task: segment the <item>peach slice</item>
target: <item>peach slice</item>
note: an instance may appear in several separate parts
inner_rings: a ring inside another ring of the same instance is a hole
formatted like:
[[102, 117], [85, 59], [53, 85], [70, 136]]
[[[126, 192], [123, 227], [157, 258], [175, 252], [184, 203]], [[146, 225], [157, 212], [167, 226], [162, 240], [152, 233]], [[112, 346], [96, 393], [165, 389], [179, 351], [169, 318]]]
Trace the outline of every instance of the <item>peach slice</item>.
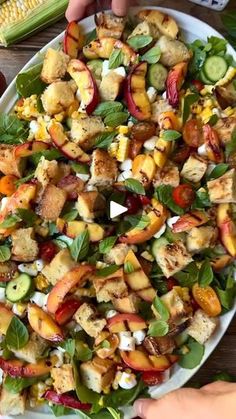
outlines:
[[19, 360], [6, 360], [0, 357], [0, 367], [4, 372], [13, 377], [22, 377], [23, 375], [23, 362]]
[[83, 233], [87, 228], [89, 233], [89, 238], [91, 242], [97, 242], [103, 239], [105, 235], [105, 231], [103, 227], [96, 223], [87, 223], [83, 221], [71, 221], [65, 222], [65, 220], [58, 218], [56, 223], [57, 225], [58, 230], [62, 233], [66, 234], [69, 238], [74, 238], [79, 234]]
[[79, 51], [82, 50], [84, 40], [84, 36], [82, 35], [81, 28], [76, 21], [73, 21], [68, 24], [66, 28], [64, 37], [63, 46], [64, 52], [72, 58], [77, 58], [78, 54]]
[[35, 304], [30, 303], [28, 306], [28, 319], [29, 323], [32, 328], [38, 335], [47, 340], [54, 342], [59, 342], [63, 340], [63, 333], [59, 327], [54, 321], [50, 315], [48, 314]]
[[144, 300], [151, 303], [156, 296], [156, 292], [154, 288], [152, 287], [147, 287], [149, 288], [142, 289], [138, 291], [137, 290], [137, 295], [143, 299]]
[[132, 116], [133, 116], [139, 120], [145, 120], [150, 119], [151, 115], [151, 105], [146, 91], [145, 84], [145, 79], [147, 71], [147, 62], [141, 62], [133, 67], [126, 80], [126, 85], [124, 90], [125, 94], [125, 98], [127, 105], [128, 109]]
[[151, 284], [148, 277], [144, 272], [138, 260], [133, 251], [134, 250], [129, 250], [129, 251], [125, 259], [124, 263], [130, 263], [135, 271], [130, 273], [125, 274], [125, 279], [129, 286], [132, 290], [137, 291], [142, 290], [151, 286]]
[[188, 231], [195, 227], [202, 225], [209, 221], [209, 217], [206, 213], [202, 211], [194, 210], [180, 217], [173, 225], [172, 229], [174, 233], [178, 233]]
[[14, 152], [15, 157], [18, 158], [26, 157], [38, 152], [45, 150], [49, 148], [49, 146], [48, 144], [43, 142], [44, 141], [30, 141], [15, 147]]
[[91, 72], [85, 63], [80, 60], [76, 59], [72, 59], [69, 63], [67, 70], [70, 75], [75, 81], [78, 87], [83, 105], [85, 107], [87, 114], [91, 114], [99, 103], [99, 94], [97, 85], [95, 81]]
[[[141, 330], [147, 328], [146, 322], [138, 315], [136, 314], [126, 313], [124, 314], [118, 314], [109, 319], [108, 320], [108, 327], [110, 331], [110, 332], [115, 333], [128, 330], [133, 331]], [[127, 322], [127, 326], [126, 328], [126, 324]]]
[[23, 361], [17, 360], [6, 360], [2, 358], [0, 358], [0, 368], [6, 373], [13, 377], [39, 377], [48, 374], [53, 366], [51, 362], [48, 360], [41, 360], [36, 363], [38, 364], [28, 364], [24, 365]]
[[104, 37], [104, 38], [97, 40], [92, 41], [91, 43], [87, 45], [83, 48], [83, 52], [86, 58], [91, 59], [101, 58], [105, 59], [109, 59], [113, 49], [120, 49], [124, 56], [124, 65], [127, 66], [131, 63], [135, 63], [138, 57], [135, 51], [127, 44], [121, 41], [111, 37]]
[[2, 304], [0, 304], [0, 334], [1, 334], [5, 335], [12, 319], [14, 315], [11, 311]]
[[236, 257], [236, 228], [235, 223], [232, 218], [232, 207], [230, 204], [226, 203], [227, 204], [219, 204], [217, 208], [217, 225], [220, 231], [221, 240], [227, 251], [232, 257]]
[[137, 371], [163, 371], [167, 369], [172, 365], [167, 357], [168, 356], [160, 355], [161, 356], [150, 355], [140, 350], [135, 350], [130, 352], [120, 351], [120, 354], [123, 361], [124, 361], [126, 365], [133, 369]]
[[155, 162], [151, 156], [147, 154], [138, 154], [134, 159], [132, 165], [132, 169], [133, 177], [141, 182], [146, 186], [151, 182], [155, 175], [156, 170], [156, 166]]
[[97, 356], [102, 359], [105, 359], [109, 357], [114, 354], [114, 353], [118, 347], [119, 343], [119, 339], [117, 335], [113, 334], [111, 335], [109, 335], [106, 339], [109, 343], [110, 344], [109, 348], [101, 348], [96, 351]]
[[206, 147], [207, 155], [208, 159], [216, 163], [220, 163], [224, 161], [224, 154], [222, 149], [220, 146], [220, 140], [217, 131], [212, 127], [208, 124], [207, 124], [203, 126], [203, 136]]
[[69, 291], [78, 284], [83, 285], [87, 279], [89, 275], [93, 273], [94, 267], [87, 265], [81, 265], [74, 268], [64, 275], [62, 279], [58, 281], [49, 294], [47, 302], [47, 310], [51, 313], [55, 313]]
[[166, 82], [167, 94], [167, 98], [169, 102], [170, 106], [177, 107], [179, 103], [179, 93], [187, 72], [188, 63], [184, 62], [181, 62], [177, 64], [169, 71]]

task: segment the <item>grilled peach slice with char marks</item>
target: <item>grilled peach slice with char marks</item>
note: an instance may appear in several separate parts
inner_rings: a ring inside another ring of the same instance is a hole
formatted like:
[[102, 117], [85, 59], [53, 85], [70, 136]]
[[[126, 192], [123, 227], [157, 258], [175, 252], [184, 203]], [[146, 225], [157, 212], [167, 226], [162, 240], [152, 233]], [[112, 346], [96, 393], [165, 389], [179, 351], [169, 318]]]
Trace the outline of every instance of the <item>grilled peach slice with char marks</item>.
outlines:
[[4, 372], [13, 377], [39, 377], [48, 374], [53, 366], [51, 362], [48, 360], [41, 360], [36, 363], [38, 364], [28, 364], [24, 365], [23, 361], [17, 360], [6, 360], [2, 358], [0, 358], [0, 367]]
[[220, 146], [220, 142], [218, 134], [216, 130], [208, 124], [207, 124], [203, 126], [203, 136], [206, 147], [207, 155], [210, 160], [216, 163], [220, 163], [224, 161], [224, 156], [223, 151]]
[[66, 28], [63, 42], [63, 46], [64, 52], [72, 58], [77, 58], [78, 54], [79, 51], [82, 50], [84, 39], [84, 37], [82, 33], [81, 28], [77, 22], [73, 21], [68, 24]]
[[28, 319], [29, 323], [32, 328], [38, 335], [47, 340], [54, 342], [59, 342], [63, 340], [63, 334], [61, 330], [49, 314], [48, 314], [35, 304], [28, 304]]
[[123, 314], [118, 314], [108, 319], [108, 327], [111, 333], [117, 333], [122, 331], [129, 330], [133, 332], [138, 330], [142, 330], [147, 328], [147, 325], [145, 321], [138, 315], [136, 314], [127, 313]]
[[166, 82], [167, 96], [168, 101], [171, 106], [176, 107], [178, 106], [179, 102], [179, 94], [180, 90], [185, 78], [187, 71], [188, 64], [186, 62], [182, 62], [177, 64], [169, 71]]
[[137, 15], [139, 19], [143, 21], [144, 20], [155, 27], [158, 32], [171, 38], [174, 39], [176, 38], [179, 30], [178, 26], [175, 20], [170, 16], [161, 12], [162, 11], [150, 9], [145, 9], [147, 10], [141, 10]]
[[120, 354], [122, 359], [125, 363], [128, 366], [132, 369], [138, 371], [163, 371], [167, 369], [171, 366], [171, 363], [167, 356], [163, 355], [157, 356], [153, 355], [149, 355], [146, 353], [138, 349], [130, 352], [120, 351]]
[[[151, 286], [151, 284], [148, 277], [143, 270], [136, 256], [133, 251], [133, 250], [130, 249], [126, 257], [124, 262], [125, 264], [129, 263], [133, 267], [134, 271], [130, 273], [126, 273], [125, 275], [125, 279], [130, 288], [136, 292], [137, 292], [140, 297], [142, 297], [142, 291], [148, 290], [151, 288], [154, 292], [154, 298], [156, 294], [154, 290]], [[139, 291], [141, 291], [140, 295]]]
[[232, 207], [230, 204], [226, 203], [227, 204], [219, 204], [217, 208], [217, 225], [220, 231], [221, 240], [227, 251], [232, 257], [236, 257], [236, 227], [235, 223], [232, 218]]
[[12, 311], [11, 311], [3, 305], [5, 304], [0, 304], [0, 334], [1, 334], [5, 335], [12, 319], [14, 315], [13, 315]]
[[132, 169], [133, 177], [138, 180], [144, 184], [144, 186], [148, 185], [151, 182], [155, 175], [156, 170], [156, 166], [155, 162], [151, 156], [147, 154], [138, 154], [133, 161], [132, 165]]
[[83, 48], [83, 52], [86, 58], [91, 59], [101, 58], [105, 59], [109, 59], [113, 49], [120, 49], [124, 56], [124, 60], [123, 65], [127, 66], [136, 62], [138, 57], [135, 51], [127, 44], [121, 41], [111, 37], [104, 37], [104, 38], [97, 40], [92, 41], [91, 43], [87, 45]]
[[133, 67], [130, 72], [126, 80], [125, 88], [124, 90], [125, 94], [125, 98], [127, 105], [128, 109], [132, 116], [133, 116], [139, 120], [145, 120], [150, 119], [151, 115], [151, 106], [146, 90], [145, 83], [145, 79], [147, 71], [147, 62], [141, 62]]
[[202, 211], [194, 210], [180, 217], [173, 225], [172, 229], [174, 233], [178, 233], [188, 231], [192, 229], [193, 227], [197, 227], [206, 223], [209, 221], [209, 217], [206, 213]]
[[42, 141], [30, 141], [23, 144], [21, 144], [15, 147], [14, 152], [14, 154], [16, 158], [20, 158], [27, 157], [33, 154], [38, 152], [43, 151], [49, 148], [49, 144], [46, 143]]
[[58, 230], [62, 233], [65, 233], [68, 237], [73, 238], [85, 231], [87, 228], [89, 233], [89, 238], [91, 242], [97, 242], [103, 239], [105, 235], [105, 230], [99, 224], [95, 223], [87, 223], [83, 221], [70, 221], [66, 223], [64, 219], [58, 218], [57, 221], [57, 226]]

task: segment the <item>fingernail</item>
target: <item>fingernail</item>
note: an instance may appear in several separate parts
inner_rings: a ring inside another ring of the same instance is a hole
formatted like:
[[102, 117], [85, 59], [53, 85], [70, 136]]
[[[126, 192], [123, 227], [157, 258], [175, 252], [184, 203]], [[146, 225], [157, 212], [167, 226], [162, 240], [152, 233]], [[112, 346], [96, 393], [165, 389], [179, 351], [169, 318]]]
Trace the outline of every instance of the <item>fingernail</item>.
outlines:
[[144, 399], [140, 399], [136, 401], [135, 401], [134, 406], [135, 414], [136, 412], [137, 416], [139, 416], [143, 418], [144, 416], [144, 407], [146, 400]]

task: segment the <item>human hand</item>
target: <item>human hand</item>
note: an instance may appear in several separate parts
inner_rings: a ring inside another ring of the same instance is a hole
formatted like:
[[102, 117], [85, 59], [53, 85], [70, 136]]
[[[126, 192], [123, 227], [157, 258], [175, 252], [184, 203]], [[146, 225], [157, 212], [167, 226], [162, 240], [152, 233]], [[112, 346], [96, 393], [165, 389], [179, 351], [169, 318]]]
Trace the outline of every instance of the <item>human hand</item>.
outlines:
[[207, 385], [198, 390], [189, 388], [183, 388], [172, 392], [157, 400], [144, 399], [136, 401], [134, 405], [135, 413], [143, 419], [153, 419], [158, 417], [168, 419], [196, 419], [231, 419], [235, 418], [236, 404], [236, 384], [219, 381]]
[[[96, 1], [92, 0], [70, 0], [69, 5], [66, 12], [66, 17], [69, 22], [75, 20], [79, 20], [83, 18], [86, 14], [88, 15], [92, 14], [96, 12]], [[126, 16], [129, 6], [129, 0], [116, 0], [108, 1], [104, 0], [106, 1], [101, 1], [101, 3], [105, 9], [111, 7], [114, 14], [118, 16]]]

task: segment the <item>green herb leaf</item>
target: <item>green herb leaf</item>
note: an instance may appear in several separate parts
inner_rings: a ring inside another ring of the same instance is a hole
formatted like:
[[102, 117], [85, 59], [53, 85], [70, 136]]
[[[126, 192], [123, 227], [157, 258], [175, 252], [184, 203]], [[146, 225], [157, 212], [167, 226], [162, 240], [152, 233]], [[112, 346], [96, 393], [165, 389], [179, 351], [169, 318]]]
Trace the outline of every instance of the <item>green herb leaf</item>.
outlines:
[[113, 50], [109, 58], [109, 69], [114, 69], [118, 67], [123, 64], [124, 59], [124, 55], [121, 49], [113, 49]]
[[225, 174], [229, 168], [229, 165], [224, 163], [220, 163], [211, 171], [212, 172], [208, 175], [207, 180], [214, 179], [218, 178]]
[[198, 281], [199, 271], [199, 270], [195, 262], [191, 262], [188, 266], [181, 271], [175, 274], [174, 273], [174, 278], [178, 281], [181, 287], [187, 287], [192, 288], [193, 285]]
[[105, 125], [115, 128], [122, 124], [126, 123], [127, 120], [129, 116], [128, 112], [122, 111], [119, 112], [115, 111], [117, 112], [108, 113], [104, 120]]
[[142, 380], [140, 380], [137, 385], [133, 388], [129, 390], [125, 390], [120, 388], [117, 390], [113, 391], [107, 395], [105, 395], [103, 399], [103, 403], [104, 407], [108, 407], [112, 406], [114, 408], [118, 408], [121, 406], [132, 405], [134, 401], [138, 398], [139, 394], [144, 390], [145, 386]]
[[231, 10], [223, 12], [221, 18], [223, 23], [226, 29], [229, 33], [231, 36], [236, 37], [236, 11], [232, 10]]
[[145, 47], [151, 43], [153, 39], [151, 36], [145, 35], [137, 35], [128, 39], [127, 42], [134, 50], [137, 50]]
[[87, 164], [77, 163], [72, 163], [71, 166], [72, 170], [74, 170], [74, 172], [82, 174], [89, 174], [90, 172], [89, 166]]
[[111, 415], [113, 417], [111, 418], [118, 419], [122, 419], [123, 416], [121, 416], [121, 412], [120, 412], [117, 410], [111, 407], [107, 407], [107, 409]]
[[216, 291], [218, 296], [220, 300], [221, 305], [227, 310], [231, 310], [233, 306], [236, 294], [236, 290], [235, 287], [230, 288], [223, 290], [217, 287], [216, 286]]
[[62, 343], [60, 345], [61, 349], [62, 347], [70, 357], [73, 358], [75, 354], [75, 340], [70, 338], [68, 339]]
[[222, 55], [226, 53], [227, 43], [227, 42], [225, 39], [214, 36], [212, 36], [207, 38], [208, 43], [211, 44], [210, 55]]
[[174, 141], [180, 138], [181, 138], [182, 134], [180, 132], [173, 130], [166, 130], [161, 134], [161, 138], [166, 141]]
[[195, 200], [192, 205], [191, 208], [194, 209], [201, 209], [209, 207], [212, 205], [210, 201], [208, 191], [202, 188], [197, 191], [196, 190]]
[[20, 96], [25, 98], [30, 96], [34, 94], [39, 95], [44, 91], [47, 86], [41, 79], [40, 76], [42, 69], [42, 64], [38, 64], [21, 73], [20, 72], [16, 78], [16, 86], [17, 92]]
[[94, 29], [88, 33], [86, 34], [85, 41], [85, 45], [87, 45], [97, 38], [97, 33], [96, 28]]
[[129, 274], [135, 271], [134, 267], [130, 261], [128, 261], [124, 263], [124, 272], [127, 274]]
[[104, 132], [96, 137], [95, 142], [95, 147], [98, 148], [107, 149], [111, 144], [114, 138], [117, 134], [117, 132]]
[[212, 378], [211, 377], [211, 382], [219, 381], [232, 382], [236, 382], [236, 377], [223, 371], [215, 374], [214, 374]]
[[142, 195], [145, 195], [145, 190], [143, 185], [142, 184], [142, 183], [135, 179], [129, 178], [125, 180], [124, 184], [127, 190], [131, 191], [130, 192]]
[[119, 112], [123, 110], [123, 106], [121, 102], [115, 101], [104, 101], [106, 102], [101, 102], [96, 108], [94, 112], [95, 115], [100, 116], [103, 118], [104, 118], [108, 115], [106, 114], [112, 113]]
[[200, 46], [196, 41], [189, 45], [189, 46], [193, 54], [192, 58], [191, 59], [189, 67], [189, 71], [191, 75], [195, 75], [199, 73], [199, 71], [202, 67], [207, 55], [205, 50], [204, 52], [204, 45], [200, 40]]
[[191, 105], [199, 99], [199, 94], [195, 93], [191, 94], [190, 94], [184, 97], [183, 104], [183, 125], [186, 122], [190, 114], [190, 111]]
[[170, 316], [169, 312], [166, 306], [162, 300], [157, 296], [156, 296], [153, 301], [152, 304], [154, 308], [159, 314], [162, 320], [167, 322]]
[[67, 214], [64, 214], [62, 218], [66, 221], [68, 222], [69, 221], [73, 221], [77, 218], [78, 214], [78, 211], [75, 209], [71, 210], [72, 211], [65, 213]]
[[231, 141], [227, 143], [226, 144], [225, 149], [225, 154], [227, 159], [232, 153], [236, 152], [236, 129], [234, 129], [234, 131], [232, 133], [231, 137]]
[[33, 210], [22, 208], [18, 208], [16, 212], [16, 215], [24, 222], [27, 227], [30, 227], [34, 225], [38, 217], [37, 216]]
[[16, 187], [18, 187], [23, 184], [26, 183], [34, 177], [34, 172], [32, 173], [30, 173], [26, 176], [22, 178], [21, 178], [15, 182]]
[[219, 118], [216, 114], [213, 114], [210, 118], [208, 122], [208, 123], [210, 126], [214, 126], [217, 122]]
[[63, 157], [63, 156], [60, 151], [55, 148], [51, 148], [53, 149], [50, 149], [38, 152], [30, 156], [30, 161], [36, 166], [37, 166], [41, 158], [41, 157], [45, 157], [45, 159], [50, 161], [52, 160], [56, 160]]
[[146, 228], [150, 223], [150, 218], [146, 215], [136, 215], [138, 216], [132, 215], [130, 215], [126, 217], [126, 221], [127, 221], [131, 224], [132, 228], [139, 229], [137, 230], [142, 230]]
[[80, 379], [79, 373], [79, 369], [76, 362], [72, 362], [74, 376], [76, 387], [76, 393], [79, 400], [83, 403], [88, 403], [97, 404], [101, 397], [101, 395], [89, 389], [84, 385], [82, 383]]
[[189, 351], [189, 352], [180, 356], [179, 362], [178, 362], [181, 367], [184, 368], [188, 369], [192, 369], [198, 366], [200, 363], [203, 357], [205, 349], [204, 345], [199, 344], [198, 342], [191, 338], [187, 344]]
[[3, 246], [0, 246], [0, 262], [4, 262], [9, 260], [11, 257], [11, 251], [9, 247], [5, 245], [1, 245]]
[[12, 377], [7, 375], [5, 379], [4, 378], [3, 386], [5, 389], [11, 393], [15, 394], [19, 393], [24, 389], [32, 385], [38, 381], [38, 376], [37, 378], [31, 377], [33, 378]]
[[201, 287], [205, 287], [207, 286], [213, 281], [214, 277], [213, 271], [209, 261], [207, 260], [205, 260], [202, 264], [199, 271], [199, 284]]
[[75, 238], [73, 242], [70, 246], [70, 250], [72, 258], [76, 261], [80, 261], [85, 259], [88, 253], [89, 249], [89, 234], [88, 230], [86, 230], [80, 234]]
[[184, 210], [175, 203], [173, 199], [172, 194], [173, 188], [169, 185], [160, 185], [160, 186], [156, 188], [155, 195], [160, 202], [166, 206], [173, 212], [178, 215], [182, 215], [184, 214]]
[[163, 320], [155, 320], [157, 321], [152, 321], [149, 326], [148, 333], [149, 336], [156, 337], [161, 337], [166, 335], [167, 334], [169, 330], [169, 326], [167, 322]]
[[105, 277], [110, 275], [114, 273], [121, 268], [120, 267], [120, 266], [114, 264], [112, 265], [111, 265], [102, 269], [100, 269], [96, 271], [96, 275], [100, 277]]
[[8, 215], [0, 225], [0, 228], [9, 228], [14, 227], [17, 223], [21, 221], [21, 218], [19, 216], [15, 215]]
[[145, 61], [149, 63], [147, 64], [153, 64], [158, 62], [160, 58], [161, 55], [161, 51], [159, 46], [155, 46], [150, 49], [141, 57], [142, 59], [142, 61]]
[[76, 348], [76, 356], [79, 361], [85, 362], [90, 360], [93, 356], [93, 352], [85, 342], [81, 340], [76, 340], [75, 346]]
[[15, 316], [14, 316], [11, 321], [6, 333], [6, 337], [5, 338], [7, 346], [11, 349], [15, 349], [17, 350], [23, 348], [27, 343], [29, 339], [29, 334], [27, 329], [25, 325]]
[[102, 240], [99, 244], [99, 252], [103, 254], [105, 254], [109, 253], [111, 249], [112, 249], [114, 245], [117, 240], [117, 236], [110, 236]]
[[22, 121], [18, 119], [15, 115], [10, 115], [2, 113], [0, 113], [0, 143], [5, 144], [20, 144], [24, 143], [28, 136], [29, 128], [28, 124], [26, 121]]
[[62, 405], [50, 404], [50, 408], [55, 417], [60, 417], [64, 415], [68, 415], [74, 412], [74, 410], [66, 407]]

